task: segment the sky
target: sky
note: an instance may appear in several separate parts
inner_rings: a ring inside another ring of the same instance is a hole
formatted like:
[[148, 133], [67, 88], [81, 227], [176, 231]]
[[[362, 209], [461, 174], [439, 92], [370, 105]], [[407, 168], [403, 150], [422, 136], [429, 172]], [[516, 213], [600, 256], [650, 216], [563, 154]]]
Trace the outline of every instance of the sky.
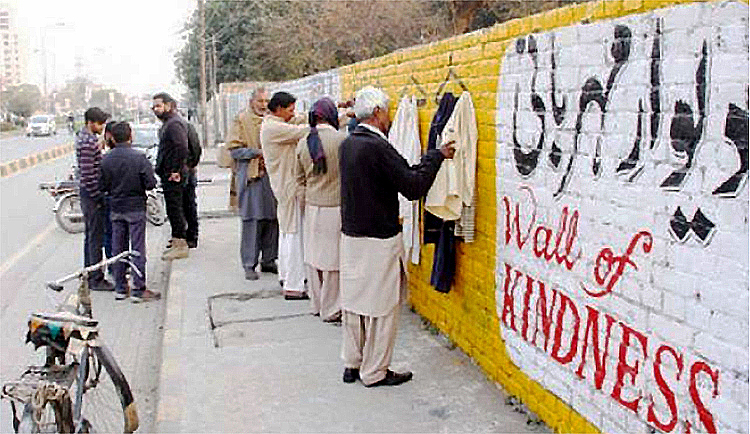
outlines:
[[44, 52], [47, 60], [48, 90], [59, 87], [77, 75], [76, 58], [82, 62], [81, 72], [96, 82], [130, 95], [151, 94], [165, 90], [179, 98], [187, 89], [175, 79], [174, 55], [183, 44], [181, 30], [197, 4], [196, 0], [0, 0], [15, 8], [18, 26], [29, 47], [28, 80], [43, 89]]

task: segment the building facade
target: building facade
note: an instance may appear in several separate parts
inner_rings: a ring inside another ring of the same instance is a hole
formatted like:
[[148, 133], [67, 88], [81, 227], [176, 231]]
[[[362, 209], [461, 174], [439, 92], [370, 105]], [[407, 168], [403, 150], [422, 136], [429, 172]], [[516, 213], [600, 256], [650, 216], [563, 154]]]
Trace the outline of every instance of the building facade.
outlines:
[[27, 63], [25, 46], [18, 28], [14, 11], [8, 4], [0, 3], [0, 87], [4, 88], [8, 86], [18, 85], [26, 81]]

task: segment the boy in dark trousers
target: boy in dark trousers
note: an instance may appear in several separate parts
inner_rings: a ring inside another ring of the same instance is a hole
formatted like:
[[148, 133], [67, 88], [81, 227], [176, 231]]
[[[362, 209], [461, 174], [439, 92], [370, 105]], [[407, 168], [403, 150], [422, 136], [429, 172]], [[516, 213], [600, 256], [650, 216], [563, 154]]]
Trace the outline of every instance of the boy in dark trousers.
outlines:
[[[112, 242], [113, 256], [128, 249], [129, 241], [133, 249], [141, 255], [132, 259], [142, 276], [132, 272], [133, 287], [130, 293], [131, 301], [135, 303], [160, 299], [161, 294], [146, 289], [145, 280], [145, 264], [146, 260], [145, 237], [146, 215], [146, 191], [155, 188], [156, 182], [154, 171], [145, 154], [131, 147], [132, 132], [128, 122], [119, 122], [112, 127], [112, 134], [115, 144], [113, 149], [106, 154], [101, 164], [101, 189], [109, 195], [112, 226]], [[128, 297], [127, 286], [125, 275], [127, 264], [118, 262], [115, 266], [115, 298], [120, 301]]]

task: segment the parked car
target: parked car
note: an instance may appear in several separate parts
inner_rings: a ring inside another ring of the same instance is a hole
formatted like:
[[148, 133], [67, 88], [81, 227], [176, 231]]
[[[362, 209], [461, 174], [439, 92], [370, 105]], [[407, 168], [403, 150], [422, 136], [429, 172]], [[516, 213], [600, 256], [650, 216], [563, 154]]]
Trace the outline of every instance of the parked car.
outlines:
[[145, 152], [149, 160], [155, 165], [157, 150], [159, 141], [158, 134], [159, 127], [154, 124], [138, 124], [133, 126], [132, 131], [132, 146]]
[[30, 118], [29, 123], [26, 130], [27, 136], [38, 136], [42, 135], [49, 136], [56, 133], [56, 128], [55, 117], [52, 115], [35, 115]]

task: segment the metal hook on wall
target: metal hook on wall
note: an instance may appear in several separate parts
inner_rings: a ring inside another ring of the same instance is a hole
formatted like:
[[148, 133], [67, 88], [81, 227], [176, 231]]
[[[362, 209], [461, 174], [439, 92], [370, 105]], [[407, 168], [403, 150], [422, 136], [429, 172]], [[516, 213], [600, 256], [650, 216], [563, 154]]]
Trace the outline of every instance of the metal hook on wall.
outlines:
[[451, 78], [460, 86], [463, 91], [467, 92], [469, 91], [467, 87], [456, 73], [453, 67], [450, 67], [447, 74], [445, 80], [441, 84], [438, 89], [435, 95], [435, 100], [436, 104], [439, 104], [439, 99], [442, 92], [445, 87], [451, 80]]
[[418, 91], [422, 95], [423, 96], [417, 99], [417, 106], [420, 107], [425, 106], [428, 95], [421, 85], [414, 76], [413, 73], [410, 77], [410, 83], [405, 84], [398, 93], [400, 99], [401, 98], [406, 95], [407, 91], [411, 84], [415, 85]]

